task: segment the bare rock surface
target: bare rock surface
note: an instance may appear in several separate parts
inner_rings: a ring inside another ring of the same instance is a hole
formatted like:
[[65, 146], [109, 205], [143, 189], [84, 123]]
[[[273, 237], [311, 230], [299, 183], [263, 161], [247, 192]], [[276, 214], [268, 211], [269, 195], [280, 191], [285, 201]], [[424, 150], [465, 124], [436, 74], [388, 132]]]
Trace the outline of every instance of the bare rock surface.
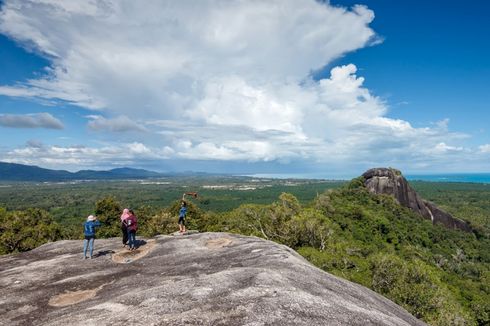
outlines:
[[257, 238], [221, 233], [200, 233], [183, 236], [161, 236], [141, 241], [138, 250], [129, 252], [121, 247], [120, 239], [96, 239], [94, 259], [82, 260], [82, 241], [73, 240], [50, 243], [29, 252], [0, 257], [0, 324], [5, 325], [298, 325], [425, 325], [405, 310], [387, 299], [364, 287], [328, 274], [313, 266], [288, 247]]
[[438, 208], [436, 205], [421, 198], [413, 188], [409, 184], [400, 171], [392, 168], [374, 168], [367, 171], [362, 175], [365, 179], [365, 185], [370, 192], [377, 194], [385, 194], [392, 195], [398, 202], [401, 205], [408, 208], [427, 219], [430, 219], [434, 224], [437, 223], [441, 224], [448, 228], [455, 229], [459, 229], [464, 231], [471, 232], [471, 227], [465, 222]]

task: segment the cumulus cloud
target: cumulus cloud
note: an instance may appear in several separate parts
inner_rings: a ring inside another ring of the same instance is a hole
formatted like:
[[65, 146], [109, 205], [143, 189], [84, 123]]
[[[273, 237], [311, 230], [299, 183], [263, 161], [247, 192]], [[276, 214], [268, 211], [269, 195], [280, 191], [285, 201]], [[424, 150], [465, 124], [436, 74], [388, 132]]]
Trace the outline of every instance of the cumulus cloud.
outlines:
[[315, 1], [276, 0], [256, 2], [206, 0], [193, 2], [149, 1], [143, 6], [129, 0], [91, 1], [79, 6], [68, 0], [9, 0], [4, 3], [0, 17], [0, 31], [14, 39], [53, 59], [47, 77], [28, 81], [22, 84], [0, 88], [0, 94], [65, 100], [89, 108], [116, 110], [130, 116], [136, 111], [159, 116], [174, 116], [198, 98], [210, 79], [237, 75], [249, 81], [265, 82], [290, 78], [296, 80], [303, 79], [312, 70], [317, 69], [345, 53], [363, 47], [373, 39], [375, 34], [368, 26], [374, 17], [373, 12], [362, 6], [355, 6], [351, 11]]
[[56, 145], [47, 145], [37, 141], [30, 141], [24, 146], [7, 152], [1, 161], [25, 164], [41, 165], [46, 167], [57, 168], [61, 166], [69, 167], [73, 170], [77, 170], [81, 167], [95, 167], [117, 165], [133, 165], [137, 164], [142, 160], [148, 160], [161, 159], [163, 154], [153, 152], [143, 144], [137, 142], [107, 145], [100, 147], [92, 147], [81, 145], [64, 146]]
[[26, 114], [22, 115], [10, 114], [0, 114], [0, 126], [14, 128], [38, 128], [59, 129], [63, 129], [64, 127], [61, 121], [56, 118], [48, 113], [38, 113], [34, 114]]
[[[354, 160], [366, 165], [396, 164], [407, 161], [423, 166], [443, 159], [444, 155], [466, 151], [459, 143], [466, 136], [449, 130], [447, 119], [429, 127], [415, 128], [409, 122], [388, 117], [389, 105], [364, 87], [364, 78], [357, 75], [357, 67], [353, 64], [332, 68], [329, 77], [316, 81], [311, 74], [346, 53], [381, 42], [369, 25], [374, 20], [374, 13], [366, 7], [358, 5], [348, 9], [313, 0], [225, 1], [215, 0], [193, 1], [146, 1], [143, 5], [131, 0], [75, 1], [67, 0], [5, 0], [0, 13], [0, 31], [16, 41], [48, 58], [52, 62], [43, 77], [0, 87], [0, 94], [15, 97], [27, 97], [62, 101], [104, 113], [89, 116], [88, 128], [98, 131], [145, 131], [146, 138], [128, 147], [128, 143], [100, 148], [59, 148], [44, 146], [45, 159], [60, 157], [53, 154], [61, 152], [82, 164], [88, 164], [86, 154], [104, 161], [106, 153], [127, 160], [126, 150], [148, 159], [168, 159], [284, 162], [303, 161], [318, 163], [341, 163]], [[41, 154], [33, 146], [15, 149], [10, 154], [25, 158]]]

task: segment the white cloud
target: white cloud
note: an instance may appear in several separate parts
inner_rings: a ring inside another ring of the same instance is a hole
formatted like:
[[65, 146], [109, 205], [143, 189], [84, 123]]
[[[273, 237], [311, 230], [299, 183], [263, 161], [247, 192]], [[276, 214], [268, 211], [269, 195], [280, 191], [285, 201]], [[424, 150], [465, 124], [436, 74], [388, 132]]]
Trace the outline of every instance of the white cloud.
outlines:
[[65, 100], [84, 107], [110, 110], [130, 116], [143, 113], [156, 115], [161, 118], [180, 116], [179, 111], [194, 103], [205, 88], [212, 87], [214, 78], [226, 79], [231, 75], [241, 76], [251, 86], [290, 78], [296, 81], [304, 79], [311, 70], [317, 69], [345, 53], [363, 47], [374, 39], [374, 33], [368, 26], [374, 16], [373, 12], [359, 5], [350, 11], [314, 1], [279, 0], [247, 2], [233, 0], [224, 2], [215, 0], [188, 2], [160, 1], [146, 2], [144, 6], [129, 0], [90, 1], [82, 5], [74, 5], [72, 1], [48, 0], [9, 0], [4, 3], [0, 18], [0, 31], [20, 42], [50, 56], [52, 63], [48, 76], [18, 85], [0, 87], [0, 94]]
[[481, 153], [490, 153], [490, 144], [487, 144], [479, 146], [479, 149]]
[[451, 146], [448, 145], [443, 142], [442, 142], [433, 147], [433, 151], [438, 154], [450, 152], [459, 152], [463, 150], [463, 147], [459, 147]]
[[143, 144], [138, 142], [106, 145], [98, 148], [81, 145], [66, 146], [52, 145], [45, 145], [38, 141], [30, 141], [23, 147], [17, 148], [8, 152], [2, 157], [2, 161], [29, 164], [40, 165], [50, 168], [58, 168], [62, 166], [66, 167], [72, 170], [76, 170], [82, 167], [93, 167], [117, 165], [136, 165], [145, 160], [157, 160], [164, 159], [163, 151], [152, 151]]
[[148, 160], [169, 159], [284, 162], [303, 160], [320, 164], [354, 162], [365, 165], [410, 164], [427, 167], [444, 161], [445, 155], [468, 152], [460, 143], [465, 135], [449, 131], [448, 120], [442, 120], [431, 127], [415, 128], [407, 121], [388, 118], [388, 104], [364, 87], [364, 78], [357, 75], [357, 67], [353, 64], [333, 68], [329, 77], [316, 81], [310, 75], [346, 53], [381, 41], [369, 26], [375, 14], [365, 6], [355, 6], [350, 10], [313, 0], [224, 1], [214, 0], [192, 1], [147, 1], [143, 4], [130, 0], [77, 1], [65, 0], [5, 0], [0, 15], [0, 32], [47, 57], [52, 62], [45, 76], [11, 85], [0, 86], [0, 94], [15, 97], [29, 97], [67, 102], [91, 109], [105, 111], [104, 116], [91, 114], [88, 128], [99, 131], [145, 131], [144, 136], [100, 148], [47, 146], [18, 148], [10, 152], [8, 157], [29, 160], [61, 160], [63, 154], [79, 164], [91, 166], [97, 160], [105, 162], [115, 158], [116, 164], [133, 160], [136, 155]]
[[34, 114], [25, 114], [21, 115], [13, 114], [0, 114], [0, 126], [14, 128], [36, 128], [59, 129], [63, 129], [64, 127], [62, 122], [58, 119], [48, 113], [38, 113]]
[[95, 115], [91, 115], [86, 117], [90, 119], [87, 125], [90, 129], [97, 131], [125, 132], [132, 131], [146, 131], [146, 129], [143, 125], [132, 120], [125, 116], [120, 116], [112, 119], [108, 119], [101, 116]]

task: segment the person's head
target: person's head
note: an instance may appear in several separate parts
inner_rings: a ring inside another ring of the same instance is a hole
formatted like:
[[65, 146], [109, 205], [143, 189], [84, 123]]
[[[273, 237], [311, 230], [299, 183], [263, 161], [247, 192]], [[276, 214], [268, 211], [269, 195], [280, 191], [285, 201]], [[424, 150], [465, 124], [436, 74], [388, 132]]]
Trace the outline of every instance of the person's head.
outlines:
[[126, 207], [123, 211], [123, 212], [120, 218], [122, 219], [120, 220], [123, 220], [130, 216], [129, 209], [127, 208]]
[[182, 201], [181, 204], [182, 207], [186, 207], [187, 205], [185, 201]]
[[95, 221], [97, 219], [96, 216], [92, 215], [90, 215], [87, 217], [87, 221]]
[[129, 209], [129, 214], [134, 216], [135, 215], [133, 210], [131, 209]]

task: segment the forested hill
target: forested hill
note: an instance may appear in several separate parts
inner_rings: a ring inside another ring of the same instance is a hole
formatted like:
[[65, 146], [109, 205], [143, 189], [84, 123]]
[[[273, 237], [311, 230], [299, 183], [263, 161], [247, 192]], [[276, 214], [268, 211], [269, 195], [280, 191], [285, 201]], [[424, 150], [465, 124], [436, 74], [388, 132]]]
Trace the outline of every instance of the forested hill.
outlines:
[[[489, 191], [480, 186], [471, 191], [467, 189], [458, 194], [452, 193], [455, 199], [442, 202], [442, 207], [471, 223], [472, 232], [447, 229], [424, 218], [399, 204], [393, 197], [385, 194], [373, 194], [366, 188], [364, 177], [359, 177], [339, 188], [320, 193], [310, 202], [302, 203], [290, 193], [282, 193], [276, 201], [268, 204], [244, 204], [235, 209], [222, 212], [203, 211], [204, 204], [197, 199], [188, 201], [188, 228], [201, 231], [226, 232], [262, 237], [291, 247], [316, 266], [333, 274], [368, 287], [407, 309], [413, 315], [432, 325], [490, 325], [490, 222]], [[17, 211], [0, 208], [0, 253], [29, 250], [43, 243], [65, 238], [82, 239], [81, 218], [74, 222], [73, 228], [56, 223], [47, 211], [36, 209]], [[168, 207], [158, 208], [149, 206], [147, 200], [139, 206], [132, 206], [139, 220], [138, 238], [173, 233], [176, 228], [176, 218], [180, 203], [177, 197]], [[106, 196], [97, 200], [93, 211], [104, 225], [97, 232], [97, 238], [120, 237], [120, 216], [122, 209], [128, 205], [115, 197]], [[462, 215], [457, 210], [465, 197], [473, 207], [471, 214]], [[439, 192], [432, 191], [431, 199], [441, 198]], [[421, 193], [431, 193], [419, 186]], [[230, 200], [236, 201], [235, 195]]]
[[89, 180], [104, 180], [125, 179], [144, 178], [161, 177], [163, 174], [151, 171], [141, 169], [125, 168], [118, 168], [106, 171], [82, 170], [75, 173], [63, 170], [54, 170], [42, 168], [35, 166], [11, 163], [0, 162], [0, 181], [36, 181], [40, 182], [51, 181]]

